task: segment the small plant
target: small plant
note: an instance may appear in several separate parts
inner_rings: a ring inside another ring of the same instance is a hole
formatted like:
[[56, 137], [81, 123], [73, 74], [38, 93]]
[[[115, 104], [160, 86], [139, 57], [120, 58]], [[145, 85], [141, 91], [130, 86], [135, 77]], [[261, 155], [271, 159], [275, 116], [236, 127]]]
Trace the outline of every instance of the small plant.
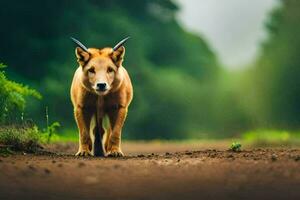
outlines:
[[60, 126], [59, 122], [56, 122], [52, 123], [50, 126], [49, 124], [45, 130], [44, 128], [43, 134], [47, 135], [46, 136], [46, 143], [48, 143], [49, 144], [53, 135], [57, 134], [56, 133], [57, 128], [61, 127]]
[[230, 150], [236, 152], [240, 152], [241, 150], [242, 145], [241, 144], [237, 142], [233, 142], [230, 147]]
[[50, 143], [52, 136], [56, 133], [56, 129], [60, 127], [60, 123], [59, 122], [55, 122], [50, 125], [49, 124], [49, 118], [48, 107], [46, 107], [46, 130], [45, 128], [43, 132], [46, 136], [46, 141], [44, 142], [49, 143]]

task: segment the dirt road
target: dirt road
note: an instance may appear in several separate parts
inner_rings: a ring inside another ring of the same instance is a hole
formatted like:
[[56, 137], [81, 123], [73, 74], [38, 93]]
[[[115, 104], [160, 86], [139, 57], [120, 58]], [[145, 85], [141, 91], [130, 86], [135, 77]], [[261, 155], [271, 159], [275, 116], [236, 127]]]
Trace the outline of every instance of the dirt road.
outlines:
[[0, 200], [15, 199], [101, 199], [144, 200], [153, 199], [158, 200], [175, 199], [205, 199], [249, 199], [253, 200], [261, 199], [265, 200], [270, 199], [300, 199], [300, 149], [295, 148], [275, 149], [248, 149], [238, 153], [227, 152], [221, 145], [210, 148], [204, 145], [178, 144], [142, 144], [128, 143], [123, 146], [128, 157], [118, 159], [106, 158], [77, 158], [69, 153], [76, 151], [76, 144], [58, 145], [52, 145], [48, 149], [65, 154], [61, 155], [54, 154], [44, 155], [27, 155], [0, 156]]

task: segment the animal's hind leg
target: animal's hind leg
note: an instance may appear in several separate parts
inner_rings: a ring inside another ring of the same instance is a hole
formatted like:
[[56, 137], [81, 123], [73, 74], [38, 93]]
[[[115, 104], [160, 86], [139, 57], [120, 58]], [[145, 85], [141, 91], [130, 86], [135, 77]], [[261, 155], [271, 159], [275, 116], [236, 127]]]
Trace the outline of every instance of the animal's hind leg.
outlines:
[[111, 135], [112, 129], [110, 123], [109, 123], [108, 127], [107, 127], [105, 136], [104, 145], [105, 151], [108, 152], [109, 150], [108, 151], [109, 142]]

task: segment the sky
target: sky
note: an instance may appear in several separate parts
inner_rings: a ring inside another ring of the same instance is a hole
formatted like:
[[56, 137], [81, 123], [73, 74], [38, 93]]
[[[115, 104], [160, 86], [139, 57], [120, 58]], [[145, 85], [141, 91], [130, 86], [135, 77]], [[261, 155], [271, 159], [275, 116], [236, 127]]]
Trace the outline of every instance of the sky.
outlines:
[[266, 20], [270, 11], [279, 3], [278, 0], [196, 0], [176, 0], [181, 8], [177, 16], [178, 21], [188, 30], [199, 34], [206, 39], [212, 48], [218, 55], [220, 62], [229, 69], [240, 69], [246, 66], [253, 61], [258, 52], [260, 42], [266, 38], [266, 33], [264, 29], [264, 23]]

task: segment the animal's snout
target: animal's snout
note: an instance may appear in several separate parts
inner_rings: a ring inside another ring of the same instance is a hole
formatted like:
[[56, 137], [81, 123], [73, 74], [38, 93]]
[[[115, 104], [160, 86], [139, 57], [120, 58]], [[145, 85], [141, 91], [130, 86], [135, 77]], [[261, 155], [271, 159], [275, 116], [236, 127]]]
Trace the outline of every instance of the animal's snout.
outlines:
[[107, 90], [107, 84], [105, 83], [97, 83], [97, 89], [98, 91], [102, 91], [102, 92]]

